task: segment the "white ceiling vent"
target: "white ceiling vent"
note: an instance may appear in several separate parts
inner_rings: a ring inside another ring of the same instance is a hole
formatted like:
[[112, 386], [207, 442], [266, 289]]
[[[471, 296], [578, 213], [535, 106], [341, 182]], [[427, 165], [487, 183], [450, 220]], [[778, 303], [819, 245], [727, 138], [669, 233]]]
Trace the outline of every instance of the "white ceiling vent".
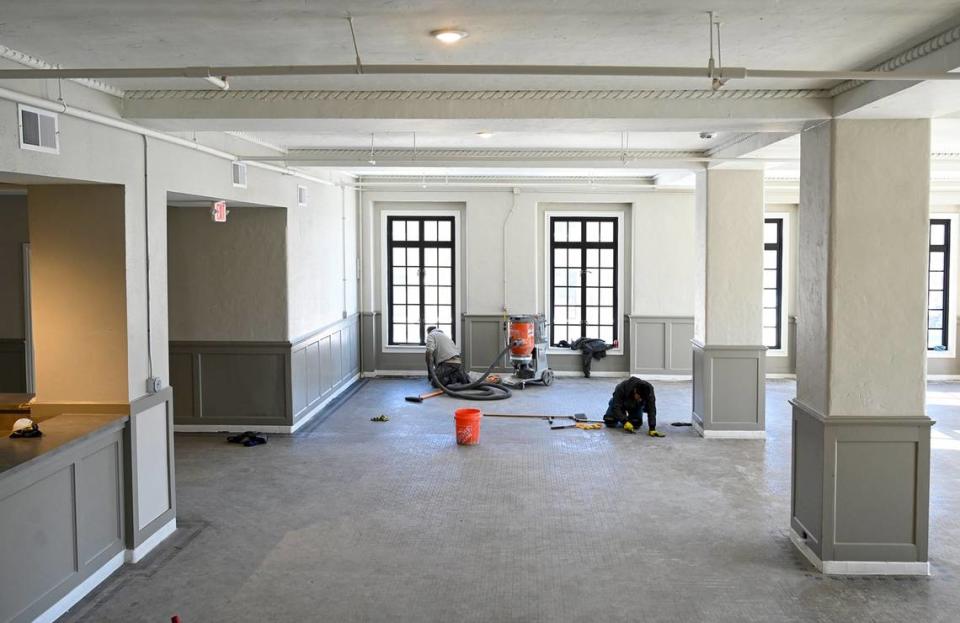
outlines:
[[308, 206], [309, 199], [308, 188], [302, 185], [297, 185], [297, 201], [299, 207], [304, 208]]
[[247, 188], [247, 164], [237, 161], [232, 162], [232, 178], [233, 186], [243, 188]]
[[59, 129], [58, 114], [22, 105], [18, 105], [19, 122], [20, 148], [50, 153], [59, 154]]

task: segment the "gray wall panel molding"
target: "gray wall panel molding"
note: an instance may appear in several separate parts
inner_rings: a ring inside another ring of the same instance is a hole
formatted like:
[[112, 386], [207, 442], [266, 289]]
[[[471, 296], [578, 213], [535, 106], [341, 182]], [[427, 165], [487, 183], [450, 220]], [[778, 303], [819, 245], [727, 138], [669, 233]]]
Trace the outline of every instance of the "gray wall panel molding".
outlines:
[[791, 526], [796, 535], [821, 561], [903, 563], [923, 563], [927, 561], [929, 490], [930, 432], [933, 421], [922, 415], [892, 416], [827, 416], [793, 399], [793, 455]]
[[0, 560], [0, 620], [16, 622], [32, 621], [124, 551], [125, 525], [123, 519], [125, 480], [122, 468], [125, 449], [122, 420], [117, 426], [107, 427], [79, 443], [6, 478], [0, 479], [0, 530], [5, 534], [44, 533], [44, 539], [10, 539]]
[[358, 312], [323, 327], [319, 329], [290, 340], [290, 346], [295, 349], [301, 345], [315, 340], [318, 336], [329, 334], [342, 329], [343, 327], [356, 325], [359, 321], [360, 316], [367, 314]]
[[[126, 544], [128, 549], [133, 550], [176, 517], [175, 468], [173, 437], [174, 409], [173, 411], [174, 391], [172, 387], [166, 387], [159, 392], [143, 396], [130, 403], [130, 419], [125, 434], [124, 472], [126, 476]], [[139, 490], [137, 444], [132, 442], [137, 437], [138, 421], [137, 416], [159, 405], [165, 405], [166, 416], [167, 456], [167, 476], [168, 508], [144, 527], [140, 528]]]
[[766, 347], [754, 345], [705, 345], [692, 338], [693, 360], [693, 421], [699, 432], [705, 436], [728, 436], [762, 434], [765, 429], [765, 369]]
[[629, 345], [630, 359], [630, 372], [634, 374], [674, 374], [683, 375], [690, 374], [692, 370], [692, 361], [689, 348], [689, 343], [693, 336], [694, 320], [692, 316], [651, 316], [629, 315], [631, 341]]
[[289, 390], [291, 409], [289, 425], [293, 425], [314, 415], [336, 393], [361, 373], [360, 365], [361, 347], [360, 341], [362, 314], [355, 314], [298, 339], [290, 348], [288, 377], [290, 378]]

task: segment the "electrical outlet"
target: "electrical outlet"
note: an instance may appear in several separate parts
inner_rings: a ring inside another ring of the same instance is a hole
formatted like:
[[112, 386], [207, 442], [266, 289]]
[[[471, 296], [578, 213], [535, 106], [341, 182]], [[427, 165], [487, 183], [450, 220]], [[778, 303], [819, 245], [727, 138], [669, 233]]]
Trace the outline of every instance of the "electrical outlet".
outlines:
[[163, 386], [162, 381], [159, 377], [149, 377], [146, 383], [147, 389], [147, 393], [151, 394], [155, 394], [161, 390]]

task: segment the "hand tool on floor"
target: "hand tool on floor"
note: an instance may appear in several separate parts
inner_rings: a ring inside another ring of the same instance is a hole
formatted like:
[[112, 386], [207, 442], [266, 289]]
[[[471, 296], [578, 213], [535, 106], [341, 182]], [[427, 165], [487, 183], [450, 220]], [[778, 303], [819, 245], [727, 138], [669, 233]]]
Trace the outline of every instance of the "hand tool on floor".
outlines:
[[442, 395], [444, 392], [441, 388], [433, 391], [422, 394], [415, 396], [406, 396], [405, 400], [409, 402], [420, 403], [427, 399]]
[[497, 413], [484, 413], [484, 417], [499, 417], [525, 419], [540, 419], [550, 421], [557, 419], [565, 419], [572, 420], [576, 422], [595, 423], [603, 423], [603, 420], [591, 420], [587, 418], [586, 414], [582, 413], [578, 413], [571, 415], [549, 415], [527, 414]]

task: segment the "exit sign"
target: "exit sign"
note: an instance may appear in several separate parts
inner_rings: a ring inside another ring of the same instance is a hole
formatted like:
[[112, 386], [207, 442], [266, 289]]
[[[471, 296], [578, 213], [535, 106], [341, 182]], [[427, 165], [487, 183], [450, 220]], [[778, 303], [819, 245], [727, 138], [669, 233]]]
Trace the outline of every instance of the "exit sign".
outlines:
[[218, 201], [213, 203], [211, 210], [211, 217], [214, 222], [222, 223], [227, 221], [228, 210], [225, 201]]

